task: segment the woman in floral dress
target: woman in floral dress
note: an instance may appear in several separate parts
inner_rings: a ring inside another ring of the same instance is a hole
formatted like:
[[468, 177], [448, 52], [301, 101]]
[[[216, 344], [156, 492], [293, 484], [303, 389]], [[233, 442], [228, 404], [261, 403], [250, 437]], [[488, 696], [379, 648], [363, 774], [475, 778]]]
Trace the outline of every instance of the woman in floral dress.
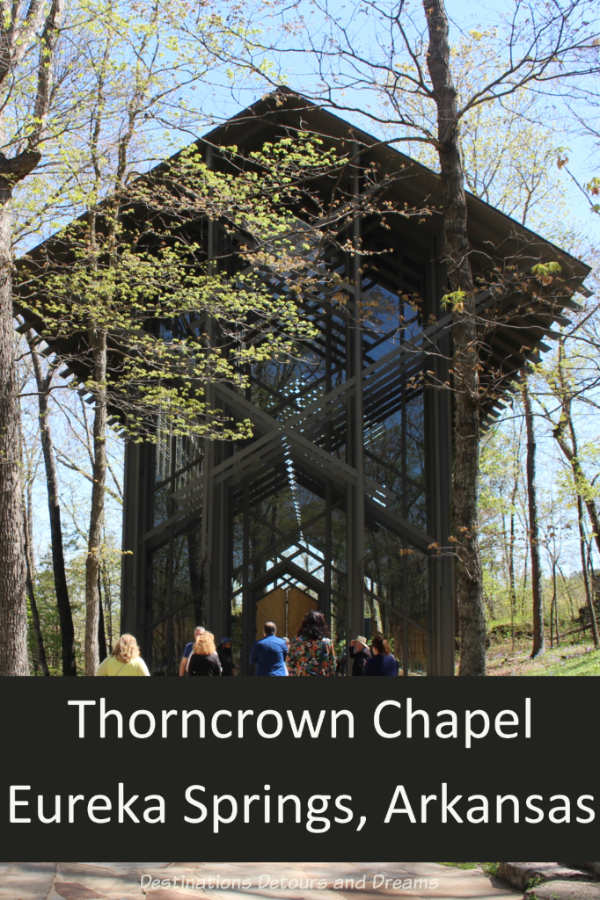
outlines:
[[310, 676], [332, 677], [335, 675], [336, 663], [334, 648], [329, 636], [329, 632], [324, 615], [316, 611], [309, 611], [305, 616], [297, 636], [291, 640], [287, 657], [288, 675], [301, 677]]

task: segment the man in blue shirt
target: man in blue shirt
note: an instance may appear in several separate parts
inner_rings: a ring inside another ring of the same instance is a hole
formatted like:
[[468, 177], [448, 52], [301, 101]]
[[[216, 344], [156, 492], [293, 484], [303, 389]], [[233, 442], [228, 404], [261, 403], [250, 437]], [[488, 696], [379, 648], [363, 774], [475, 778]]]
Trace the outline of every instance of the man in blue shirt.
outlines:
[[264, 624], [264, 637], [255, 643], [251, 655], [251, 662], [255, 667], [255, 676], [287, 676], [288, 672], [285, 661], [288, 650], [287, 641], [276, 636], [277, 628], [274, 622], [269, 621]]
[[188, 658], [191, 654], [197, 637], [201, 634], [205, 632], [206, 629], [202, 626], [197, 626], [194, 630], [194, 640], [186, 644], [183, 653], [183, 655], [180, 661], [178, 674], [181, 677], [185, 676]]

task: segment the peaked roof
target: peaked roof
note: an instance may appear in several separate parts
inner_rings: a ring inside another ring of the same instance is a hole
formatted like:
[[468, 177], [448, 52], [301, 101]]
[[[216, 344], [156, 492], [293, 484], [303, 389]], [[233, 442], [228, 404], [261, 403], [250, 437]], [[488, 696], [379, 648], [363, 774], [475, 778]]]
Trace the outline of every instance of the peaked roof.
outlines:
[[[384, 171], [402, 169], [407, 177], [402, 179], [402, 196], [418, 207], [428, 198], [433, 201], [440, 196], [441, 176], [433, 170], [396, 149], [388, 143], [358, 128], [297, 92], [285, 87], [279, 87], [210, 131], [197, 142], [217, 147], [238, 144], [258, 146], [285, 128], [291, 131], [303, 131], [342, 142], [353, 141], [368, 153], [369, 158], [379, 163]], [[530, 247], [531, 258], [559, 261], [567, 272], [581, 283], [589, 273], [590, 267], [566, 251], [483, 200], [467, 191], [469, 226], [473, 242], [476, 246], [486, 244], [491, 248], [503, 245], [510, 236], [520, 238], [521, 246]]]
[[[532, 266], [539, 262], [560, 262], [563, 280], [559, 298], [547, 299], [540, 297], [524, 304], [518, 289], [502, 300], [502, 319], [495, 328], [491, 328], [481, 349], [482, 367], [488, 371], [487, 386], [490, 390], [483, 403], [483, 421], [496, 418], [507, 399], [516, 375], [529, 360], [550, 349], [544, 338], [557, 338], [556, 324], [565, 326], [569, 320], [563, 314], [564, 310], [578, 311], [579, 306], [571, 297], [576, 292], [587, 293], [583, 284], [591, 268], [571, 254], [473, 194], [467, 191], [469, 237], [473, 250], [472, 264], [475, 272], [513, 263], [521, 274], [529, 274]], [[417, 240], [417, 232], [428, 235], [430, 255], [432, 238], [440, 236], [442, 224], [440, 197], [442, 188], [441, 177], [438, 173], [289, 88], [279, 87], [213, 129], [197, 142], [213, 146], [241, 145], [252, 150], [282, 133], [307, 132], [338, 143], [345, 150], [351, 141], [358, 145], [363, 159], [377, 163], [383, 172], [403, 171], [401, 176], [391, 194], [413, 208], [430, 207], [432, 214], [411, 228], [409, 240]], [[480, 307], [494, 315], [495, 301], [482, 290]], [[486, 377], [484, 372], [481, 385], [486, 388]]]
[[[554, 336], [553, 323], [566, 324], [567, 320], [562, 314], [562, 308], [578, 309], [570, 294], [584, 290], [583, 282], [590, 270], [588, 266], [570, 254], [472, 194], [467, 193], [469, 235], [474, 252], [473, 265], [488, 268], [503, 261], [518, 259], [521, 270], [528, 272], [533, 263], [556, 261], [560, 263], [566, 283], [560, 302], [530, 304], [525, 314], [515, 301], [515, 320], [501, 324], [487, 337], [482, 353], [484, 365], [500, 373], [493, 396], [486, 399], [486, 415], [495, 416], [494, 408], [503, 402], [502, 395], [526, 361], [548, 347], [543, 341], [544, 336]], [[401, 172], [402, 176], [391, 189], [396, 198], [415, 208], [431, 207], [432, 213], [410, 229], [409, 242], [425, 235], [427, 258], [431, 257], [432, 240], [441, 232], [441, 210], [439, 206], [441, 179], [439, 174], [290, 89], [282, 87], [267, 94], [197, 140], [197, 146], [219, 147], [237, 145], [252, 150], [284, 133], [309, 132], [348, 149], [351, 142], [359, 147], [362, 159], [377, 163], [383, 172]], [[61, 256], [61, 248], [69, 244], [64, 231], [34, 248], [27, 256], [32, 260], [47, 250]], [[32, 327], [43, 336], [43, 322], [28, 312], [26, 327]], [[59, 355], [69, 356], [67, 342], [56, 340], [51, 348]], [[75, 363], [72, 367], [76, 377], [83, 380], [86, 367]]]

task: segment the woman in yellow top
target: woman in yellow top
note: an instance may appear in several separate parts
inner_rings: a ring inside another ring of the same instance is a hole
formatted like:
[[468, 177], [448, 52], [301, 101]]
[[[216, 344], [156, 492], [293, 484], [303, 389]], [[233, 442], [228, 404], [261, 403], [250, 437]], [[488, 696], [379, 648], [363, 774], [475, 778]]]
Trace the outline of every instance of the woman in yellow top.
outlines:
[[149, 676], [150, 674], [146, 665], [140, 655], [139, 647], [134, 636], [130, 634], [123, 634], [116, 643], [111, 656], [106, 658], [100, 665], [96, 673], [97, 676]]

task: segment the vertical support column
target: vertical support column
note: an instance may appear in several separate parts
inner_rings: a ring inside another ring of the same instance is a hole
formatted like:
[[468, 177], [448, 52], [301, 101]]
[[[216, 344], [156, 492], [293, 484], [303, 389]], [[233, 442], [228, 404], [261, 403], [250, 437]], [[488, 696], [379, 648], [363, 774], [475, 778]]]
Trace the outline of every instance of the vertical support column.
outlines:
[[[439, 439], [437, 407], [435, 388], [427, 381], [432, 376], [424, 376], [424, 441], [428, 531], [438, 542], [439, 538], [439, 480], [437, 470], [439, 459]], [[441, 674], [439, 670], [440, 658], [440, 596], [441, 576], [439, 559], [433, 550], [427, 561], [429, 593], [429, 625], [430, 631], [428, 661], [428, 674], [433, 675]], [[427, 355], [424, 359], [424, 370], [435, 369], [435, 362], [431, 366]]]
[[205, 440], [204, 445], [203, 478], [201, 536], [201, 557], [203, 562], [204, 572], [203, 584], [205, 593], [203, 605], [206, 617], [210, 614], [211, 598], [215, 589], [216, 572], [214, 565], [213, 548], [215, 525], [215, 506], [214, 493], [215, 489], [213, 481], [214, 455], [215, 448], [213, 442]]
[[[403, 557], [400, 562], [400, 572], [397, 595], [401, 606], [402, 622], [402, 664], [403, 676], [408, 677], [410, 668], [409, 651], [409, 631], [410, 627], [409, 616], [413, 612], [408, 607], [412, 595], [408, 588], [407, 558]], [[407, 486], [408, 482], [407, 463], [408, 446], [406, 388], [405, 362], [400, 361], [399, 365], [402, 371], [401, 390], [401, 481], [402, 487], [401, 514], [404, 519], [408, 519]], [[404, 335], [404, 329], [401, 334], [401, 347]]]
[[[354, 488], [348, 484], [345, 491], [346, 531], [346, 604], [344, 622], [347, 653], [347, 675], [351, 674], [349, 649], [351, 639], [363, 630], [355, 625], [355, 619], [354, 584], [353, 580], [354, 574], [353, 560], [354, 548], [354, 529], [353, 525], [354, 505]], [[350, 442], [350, 430], [348, 440]]]
[[124, 495], [125, 499], [122, 546], [125, 552], [122, 558], [121, 603], [121, 632], [131, 632], [138, 637], [145, 658], [151, 661], [151, 585], [148, 571], [149, 565], [143, 536], [150, 526], [149, 517], [152, 503], [154, 448], [145, 444], [135, 444], [128, 442], [125, 449]]
[[[216, 629], [222, 587], [222, 547], [223, 485], [215, 486], [213, 482], [213, 470], [218, 461], [220, 449], [213, 440], [205, 439], [204, 444], [203, 503], [201, 534], [202, 538], [202, 556], [205, 569], [205, 598], [206, 624], [209, 629]], [[209, 219], [207, 223], [207, 255], [209, 268], [214, 265], [213, 261], [216, 255], [216, 234], [214, 221]], [[210, 317], [206, 323], [206, 333], [211, 346], [215, 338], [215, 323]], [[205, 391], [209, 407], [214, 406], [214, 393], [210, 383]], [[205, 151], [206, 164], [210, 169], [212, 162], [212, 148], [207, 145]]]
[[403, 661], [402, 665], [404, 677], [408, 677], [410, 669], [409, 646], [409, 631], [410, 623], [407, 615], [403, 615], [402, 636], [402, 645]]
[[217, 639], [223, 634], [226, 628], [226, 618], [230, 597], [230, 586], [227, 581], [227, 576], [229, 569], [228, 560], [230, 541], [230, 537], [228, 533], [229, 515], [228, 508], [228, 490], [225, 484], [221, 483], [211, 491], [211, 514], [212, 552], [208, 560], [208, 567], [211, 573], [210, 582], [210, 590], [208, 600], [208, 619], [207, 623], [210, 630], [214, 632]]
[[217, 640], [223, 635], [229, 631], [229, 621], [231, 602], [231, 574], [232, 556], [231, 552], [232, 538], [230, 526], [230, 498], [228, 486], [224, 483], [220, 488], [219, 504], [220, 514], [219, 532], [220, 536], [219, 568], [220, 574], [218, 596], [213, 612], [213, 626]]
[[353, 193], [355, 200], [355, 211], [353, 223], [353, 244], [354, 250], [352, 264], [353, 293], [351, 311], [351, 373], [355, 380], [355, 386], [352, 395], [351, 431], [349, 438], [351, 449], [351, 463], [357, 474], [357, 479], [352, 488], [351, 514], [351, 541], [348, 564], [350, 586], [351, 632], [362, 633], [364, 626], [364, 566], [365, 544], [364, 536], [365, 522], [365, 501], [363, 434], [363, 405], [361, 297], [360, 218], [358, 209], [360, 193], [360, 177], [359, 173], [360, 157], [359, 148], [355, 142], [353, 150]]
[[229, 631], [231, 600], [232, 530], [230, 503], [230, 490], [227, 482], [221, 481], [215, 485], [212, 475], [214, 467], [224, 459], [228, 446], [223, 442], [209, 442], [205, 479], [206, 507], [205, 511], [207, 547], [206, 566], [206, 620], [205, 625], [214, 632], [217, 639]]
[[139, 447], [141, 474], [141, 495], [139, 499], [139, 520], [138, 555], [136, 567], [138, 633], [143, 634], [144, 650], [147, 660], [151, 660], [152, 652], [153, 599], [152, 556], [147, 549], [144, 539], [146, 532], [152, 527], [153, 505], [153, 493], [156, 464], [156, 454], [157, 450], [155, 445], [143, 444]]
[[242, 510], [242, 587], [242, 644], [240, 664], [241, 674], [245, 675], [250, 673], [250, 653], [255, 637], [255, 623], [256, 617], [254, 597], [249, 585], [250, 548], [249, 513], [249, 495], [247, 483], [243, 487]]
[[329, 623], [331, 624], [331, 612], [332, 606], [331, 602], [332, 586], [332, 497], [331, 485], [328, 483], [325, 490], [325, 502], [326, 506], [325, 515], [325, 534], [323, 592], [322, 609]]
[[232, 596], [233, 552], [233, 519], [231, 499], [231, 493], [228, 488], [224, 500], [224, 549], [225, 553], [224, 568], [224, 584], [225, 594], [223, 603], [221, 607], [221, 614], [220, 621], [222, 634], [231, 635], [232, 629]]
[[141, 539], [140, 505], [140, 445], [127, 441], [125, 447], [124, 472], [124, 491], [125, 505], [123, 519], [122, 548], [124, 552], [121, 562], [121, 633], [128, 632], [138, 633], [139, 617], [138, 600], [139, 596], [136, 573], [138, 556], [143, 546]]
[[[332, 554], [333, 550], [332, 529], [332, 495], [331, 482], [327, 480], [325, 488], [325, 536], [324, 559], [324, 594], [322, 602], [324, 614], [331, 626], [332, 598]], [[329, 395], [332, 389], [332, 318], [331, 303], [329, 300], [325, 324], [326, 329], [325, 340], [325, 394]], [[332, 420], [333, 410], [325, 405], [324, 412], [326, 423], [326, 439], [325, 448], [327, 452], [331, 454], [332, 438]]]

